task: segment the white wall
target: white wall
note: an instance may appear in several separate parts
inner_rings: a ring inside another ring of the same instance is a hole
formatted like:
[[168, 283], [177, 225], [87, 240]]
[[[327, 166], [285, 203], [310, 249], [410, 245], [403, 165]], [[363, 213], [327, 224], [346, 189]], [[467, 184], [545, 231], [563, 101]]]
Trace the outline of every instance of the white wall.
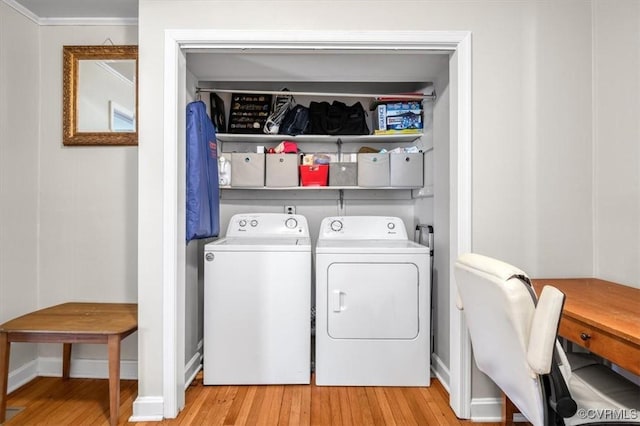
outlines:
[[450, 362], [449, 289], [450, 216], [449, 209], [440, 206], [450, 206], [449, 180], [450, 162], [449, 136], [450, 122], [450, 97], [449, 76], [446, 69], [434, 82], [437, 98], [433, 106], [433, 149], [432, 171], [427, 164], [425, 172], [425, 181], [433, 184], [433, 196], [416, 200], [414, 211], [417, 223], [434, 225], [434, 248], [432, 290], [432, 303], [434, 311], [433, 321], [434, 335], [434, 344], [432, 350], [435, 354], [432, 360], [432, 366], [443, 381], [448, 383], [448, 369]]
[[594, 5], [594, 148], [594, 188], [595, 254], [594, 258], [595, 274], [599, 277], [640, 288], [640, 143], [640, 7], [640, 2], [632, 0], [614, 2], [596, 1]]
[[[62, 143], [62, 44], [102, 44], [107, 37], [120, 44], [137, 44], [137, 27], [42, 27], [4, 2], [0, 3], [0, 322], [57, 303], [76, 300], [107, 301], [135, 301], [137, 292], [136, 278], [137, 264], [136, 238], [137, 222], [137, 154], [135, 148], [63, 148]], [[61, 345], [12, 344], [8, 389], [13, 389], [40, 374], [60, 374]], [[83, 375], [107, 377], [105, 345], [80, 347], [74, 349], [73, 358], [97, 358], [99, 363], [86, 363]], [[134, 336], [123, 345], [123, 359], [137, 359], [137, 342]], [[123, 376], [136, 377], [135, 361], [123, 371]], [[83, 363], [74, 363], [72, 373], [83, 368]]]
[[[38, 308], [38, 253], [37, 249], [38, 235], [38, 193], [39, 171], [38, 127], [39, 117], [39, 26], [21, 15], [4, 3], [0, 1], [0, 323]], [[11, 350], [10, 387], [26, 379], [30, 373], [19, 374], [36, 357], [36, 346], [26, 344], [13, 344]]]
[[[592, 55], [592, 4], [584, 1], [543, 2], [535, 1], [406, 1], [365, 3], [357, 1], [286, 2], [282, 1], [244, 1], [240, 12], [237, 1], [200, 1], [140, 0], [141, 133], [139, 183], [140, 199], [139, 262], [139, 299], [141, 303], [141, 369], [140, 396], [162, 395], [162, 359], [157, 355], [162, 349], [162, 296], [158, 290], [163, 268], [161, 218], [153, 214], [162, 210], [162, 128], [157, 125], [163, 118], [163, 84], [164, 30], [171, 28], [349, 30], [471, 30], [473, 38], [473, 250], [518, 264], [533, 276], [589, 276], [594, 272], [594, 228], [592, 196], [595, 185], [601, 187], [606, 181], [593, 182]], [[474, 374], [473, 397], [495, 397], [495, 388], [482, 376]], [[614, 117], [607, 115], [596, 122], [601, 128]], [[621, 156], [638, 154], [628, 144]], [[399, 10], [403, 11], [402, 20], [388, 19]], [[632, 229], [638, 229], [638, 221], [627, 218]], [[622, 253], [638, 257], [637, 251], [621, 249]], [[602, 193], [597, 204], [601, 211], [605, 201]], [[613, 172], [613, 163], [606, 162], [608, 171]], [[600, 256], [603, 271], [607, 259]], [[608, 2], [598, 5], [606, 10]]]
[[497, 257], [518, 265], [533, 276], [582, 276], [591, 274], [591, 214], [581, 214], [591, 210], [591, 94], [590, 5], [586, 2], [523, 2], [506, 5], [499, 2], [489, 5], [490, 16], [482, 14], [484, 26], [474, 31], [474, 176], [473, 246], [475, 251]]
[[[203, 241], [195, 240], [186, 245], [185, 252], [185, 304], [187, 308], [185, 314], [185, 360], [186, 364], [185, 379], [187, 385], [195, 372], [199, 370], [201, 365], [203, 338], [203, 304], [204, 278], [203, 265], [204, 261], [202, 255]], [[195, 90], [198, 81], [195, 76], [187, 70], [186, 76], [187, 98], [187, 102], [196, 101]]]
[[[135, 147], [62, 147], [62, 45], [103, 44], [107, 37], [117, 44], [137, 44], [137, 27], [92, 27], [80, 26], [42, 27], [0, 1], [0, 200], [0, 322], [46, 306], [69, 301], [131, 302], [137, 299], [137, 153]], [[61, 345], [12, 344], [9, 387], [14, 387], [38, 374], [60, 374]], [[104, 345], [77, 345], [72, 357], [103, 360], [102, 364], [87, 364], [86, 375], [105, 375], [107, 354]], [[137, 342], [134, 335], [124, 342], [123, 360], [136, 360]], [[132, 368], [123, 370], [123, 375], [136, 376], [134, 362]], [[96, 365], [105, 367], [102, 372], [91, 371]]]
[[[116, 44], [137, 44], [137, 26], [41, 26], [40, 31], [40, 59], [42, 66], [39, 92], [35, 95], [40, 99], [39, 190], [39, 220], [38, 271], [39, 279], [38, 306], [42, 307], [69, 301], [136, 302], [137, 296], [137, 147], [64, 147], [62, 141], [62, 45], [102, 45], [108, 37]], [[107, 359], [106, 348], [102, 345], [78, 345], [73, 354], [74, 358]], [[122, 360], [135, 360], [137, 356], [137, 342], [134, 334], [123, 342]], [[60, 345], [41, 345], [40, 357], [60, 357]]]

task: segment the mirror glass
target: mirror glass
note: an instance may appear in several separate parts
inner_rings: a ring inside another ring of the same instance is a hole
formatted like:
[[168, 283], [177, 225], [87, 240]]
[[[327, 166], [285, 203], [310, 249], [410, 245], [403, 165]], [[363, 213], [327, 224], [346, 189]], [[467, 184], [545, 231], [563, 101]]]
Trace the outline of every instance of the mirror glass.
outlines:
[[137, 145], [137, 46], [64, 46], [63, 93], [63, 145]]
[[78, 71], [78, 93], [76, 106], [78, 114], [77, 131], [82, 132], [135, 132], [135, 60], [80, 60]]

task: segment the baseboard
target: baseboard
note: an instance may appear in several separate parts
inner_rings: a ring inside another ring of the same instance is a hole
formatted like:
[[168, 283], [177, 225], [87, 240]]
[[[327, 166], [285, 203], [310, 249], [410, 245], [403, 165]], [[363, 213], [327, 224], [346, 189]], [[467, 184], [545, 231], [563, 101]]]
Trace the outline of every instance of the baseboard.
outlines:
[[433, 373], [440, 382], [447, 392], [450, 393], [450, 385], [449, 387], [450, 379], [450, 375], [448, 367], [442, 361], [437, 354], [433, 353], [431, 355], [431, 368]]
[[[62, 358], [41, 357], [25, 364], [9, 373], [8, 380], [8, 394], [32, 380], [38, 376], [60, 377], [62, 370]], [[133, 414], [128, 421], [132, 422], [159, 421], [163, 420], [163, 397], [137, 397], [133, 404]], [[70, 377], [93, 378], [108, 379], [108, 360], [72, 359]], [[137, 361], [126, 361], [121, 361], [121, 378], [137, 380]]]
[[[84, 359], [72, 359], [71, 362], [70, 376], [80, 378], [93, 378], [108, 379], [108, 360]], [[62, 376], [62, 358], [50, 357], [38, 357], [37, 373], [41, 376], [58, 377]], [[120, 375], [121, 379], [126, 379], [137, 380], [137, 361], [123, 360], [120, 364]]]
[[[502, 398], [473, 398], [471, 404], [471, 420], [474, 422], [500, 422], [502, 419]], [[449, 386], [450, 378], [449, 369], [438, 356], [435, 352], [431, 356], [431, 366], [432, 372], [438, 379], [447, 392], [450, 392]], [[527, 422], [527, 419], [519, 413], [514, 414], [514, 422]]]
[[[473, 398], [471, 404], [471, 420], [474, 422], [481, 422], [485, 423], [494, 422], [502, 422], [502, 398]], [[529, 422], [521, 413], [515, 413], [513, 418], [514, 422]]]
[[500, 422], [502, 415], [502, 398], [472, 398], [471, 405], [471, 420], [474, 422]]
[[203, 344], [203, 340], [200, 340], [196, 348], [196, 352], [193, 356], [187, 363], [185, 367], [185, 389], [187, 389], [195, 378], [197, 374], [202, 368], [202, 362], [203, 356], [202, 352]]
[[24, 364], [13, 371], [9, 372], [8, 379], [7, 392], [10, 393], [32, 380], [38, 376], [38, 361], [39, 360], [35, 359]]
[[163, 411], [163, 397], [159, 396], [148, 396], [146, 397], [137, 397], [133, 404], [133, 413], [128, 422], [134, 422], [160, 421], [164, 419]]

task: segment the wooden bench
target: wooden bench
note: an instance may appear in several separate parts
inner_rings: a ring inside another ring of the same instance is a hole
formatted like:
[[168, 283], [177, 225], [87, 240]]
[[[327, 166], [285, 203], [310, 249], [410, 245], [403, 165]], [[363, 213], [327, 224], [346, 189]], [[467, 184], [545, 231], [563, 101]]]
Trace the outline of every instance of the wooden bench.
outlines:
[[69, 379], [71, 353], [71, 344], [76, 343], [106, 343], [108, 347], [109, 377], [110, 411], [110, 425], [117, 425], [120, 400], [120, 349], [122, 340], [137, 330], [137, 304], [97, 303], [65, 303], [27, 314], [0, 325], [0, 423], [5, 422], [10, 350], [10, 343], [15, 342], [52, 343], [63, 343], [63, 358], [62, 379]]

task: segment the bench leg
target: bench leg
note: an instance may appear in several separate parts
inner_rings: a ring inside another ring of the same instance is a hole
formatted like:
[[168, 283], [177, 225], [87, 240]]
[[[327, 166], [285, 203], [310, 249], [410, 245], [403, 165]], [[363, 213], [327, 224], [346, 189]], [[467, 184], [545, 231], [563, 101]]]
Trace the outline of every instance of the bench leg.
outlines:
[[109, 367], [109, 382], [110, 404], [110, 424], [113, 426], [117, 425], [118, 421], [118, 416], [120, 401], [120, 350], [121, 340], [119, 335], [111, 335], [108, 337]]
[[10, 344], [7, 333], [3, 332], [0, 332], [0, 424], [4, 423], [6, 416], [7, 396], [9, 365], [10, 349]]
[[63, 362], [62, 377], [64, 381], [70, 377], [70, 364], [71, 360], [72, 344], [70, 343], [64, 343], [63, 346]]

